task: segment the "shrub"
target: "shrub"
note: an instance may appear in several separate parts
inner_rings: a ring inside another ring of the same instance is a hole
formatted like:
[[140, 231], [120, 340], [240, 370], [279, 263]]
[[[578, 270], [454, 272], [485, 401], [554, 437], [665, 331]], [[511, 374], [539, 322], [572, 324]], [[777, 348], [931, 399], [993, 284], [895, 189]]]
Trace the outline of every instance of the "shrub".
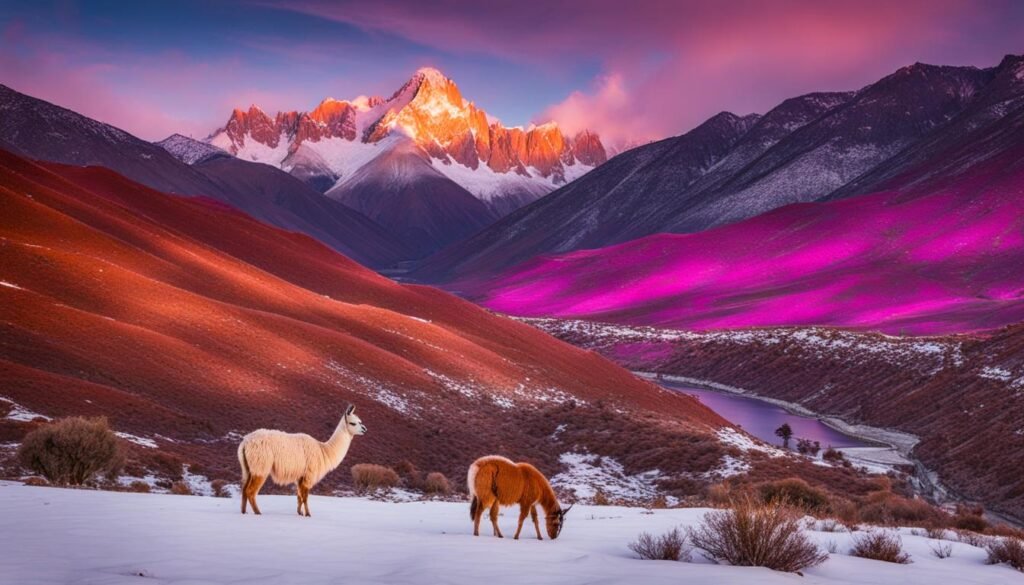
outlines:
[[812, 487], [806, 481], [796, 478], [788, 478], [777, 481], [761, 483], [758, 489], [761, 499], [764, 503], [777, 502], [794, 506], [810, 512], [820, 511], [826, 509], [829, 503], [828, 495], [823, 491]]
[[170, 490], [170, 493], [177, 495], [194, 495], [188, 483], [184, 481], [177, 481], [172, 483]]
[[775, 502], [763, 504], [746, 497], [736, 501], [731, 509], [707, 513], [700, 525], [690, 532], [690, 540], [694, 546], [704, 551], [710, 559], [716, 562], [725, 561], [734, 566], [761, 566], [780, 571], [797, 572], [824, 562], [829, 556], [820, 551], [803, 533], [800, 527], [801, 512]]
[[923, 500], [919, 499], [908, 499], [889, 492], [875, 492], [870, 494], [865, 505], [860, 508], [860, 517], [862, 521], [875, 524], [889, 525], [930, 523], [943, 515], [935, 508]]
[[927, 537], [936, 540], [945, 540], [947, 532], [945, 528], [941, 526], [937, 525], [930, 525], [925, 527], [925, 533]]
[[732, 491], [729, 485], [725, 483], [712, 484], [707, 489], [706, 500], [712, 505], [716, 507], [727, 507], [733, 498]]
[[641, 533], [636, 541], [628, 545], [630, 549], [642, 559], [653, 560], [688, 561], [691, 557], [691, 549], [688, 545], [686, 535], [677, 528], [675, 528], [657, 538], [648, 533]]
[[404, 485], [411, 489], [425, 489], [422, 474], [412, 462], [408, 460], [403, 460], [396, 465], [394, 469], [401, 479]]
[[606, 506], [611, 505], [611, 501], [602, 489], [597, 489], [592, 499], [591, 504], [598, 506]]
[[829, 462], [834, 463], [838, 463], [845, 464], [846, 460], [844, 454], [840, 451], [830, 446], [822, 453], [822, 459]]
[[850, 531], [855, 531], [860, 521], [860, 513], [857, 504], [850, 500], [843, 498], [833, 497], [829, 505], [832, 515]]
[[854, 538], [851, 554], [853, 556], [893, 563], [906, 564], [910, 563], [910, 556], [902, 550], [902, 539], [896, 533], [885, 531], [873, 531]]
[[449, 481], [445, 475], [439, 472], [431, 472], [426, 477], [424, 483], [424, 492], [432, 494], [448, 494], [451, 490]]
[[979, 548], [985, 548], [991, 540], [991, 538], [968, 530], [957, 530], [956, 532], [958, 541]]
[[79, 485], [84, 484], [99, 472], [111, 472], [120, 466], [123, 460], [116, 435], [112, 432], [105, 418], [88, 419], [80, 417], [73, 417], [46, 424], [28, 433], [25, 437], [18, 451], [19, 459], [24, 466], [44, 476], [52, 483]]
[[214, 497], [227, 498], [231, 495], [227, 488], [230, 485], [228, 481], [223, 479], [216, 479], [211, 482], [211, 488], [212, 488]]
[[132, 492], [141, 493], [149, 493], [151, 490], [151, 486], [147, 483], [143, 481], [139, 480], [135, 480], [130, 483], [127, 487], [128, 491]]
[[952, 544], [944, 542], [936, 542], [930, 546], [933, 553], [937, 558], [942, 559], [948, 558], [952, 556]]
[[954, 525], [957, 529], [978, 532], [983, 532], [987, 527], [987, 523], [981, 515], [969, 514], [960, 514], [955, 517], [954, 521]]
[[821, 445], [819, 441], [812, 441], [809, 439], [800, 438], [797, 442], [797, 451], [801, 454], [811, 456], [817, 456], [821, 449]]
[[361, 491], [374, 491], [383, 488], [393, 488], [399, 484], [400, 479], [397, 473], [392, 469], [383, 465], [362, 463], [353, 465], [351, 469], [352, 478], [356, 488]]
[[831, 518], [826, 518], [817, 523], [816, 528], [818, 531], [831, 533], [842, 532], [846, 530], [840, 522]]
[[991, 525], [986, 529], [985, 533], [994, 536], [1003, 536], [1012, 537], [1024, 540], [1024, 530], [1007, 525], [1001, 524], [996, 525]]
[[24, 479], [24, 485], [31, 486], [46, 486], [50, 485], [48, 481], [44, 478], [36, 476], [32, 476]]
[[1019, 571], [1024, 572], [1024, 542], [1020, 539], [1012, 537], [996, 539], [987, 545], [988, 556], [987, 560], [988, 564], [1007, 564]]

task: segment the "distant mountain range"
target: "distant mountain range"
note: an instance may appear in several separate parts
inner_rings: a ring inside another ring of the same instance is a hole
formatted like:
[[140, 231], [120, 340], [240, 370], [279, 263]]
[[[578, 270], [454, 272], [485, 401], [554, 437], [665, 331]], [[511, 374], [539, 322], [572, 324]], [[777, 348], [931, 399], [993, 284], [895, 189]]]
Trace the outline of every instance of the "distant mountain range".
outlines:
[[285, 229], [305, 233], [357, 261], [373, 267], [388, 266], [416, 254], [412, 248], [372, 220], [344, 205], [326, 198], [293, 176], [270, 166], [243, 161], [182, 136], [172, 136], [158, 145], [137, 138], [121, 130], [44, 101], [17, 92], [0, 85], [0, 148], [34, 159], [83, 166], [103, 166], [154, 189], [181, 195], [209, 197], [227, 203], [256, 218]]
[[904, 174], [916, 172], [932, 177], [931, 184], [1004, 150], [1020, 137], [1003, 134], [999, 142], [986, 142], [983, 133], [997, 135], [1000, 128], [1013, 124], [1021, 104], [1021, 56], [1007, 56], [999, 66], [985, 69], [917, 64], [906, 67], [856, 92], [810, 94], [785, 101], [765, 115], [738, 116], [720, 113], [686, 134], [639, 147], [616, 156], [596, 170], [504, 218], [478, 234], [430, 258], [412, 276], [426, 282], [444, 282], [496, 273], [535, 257], [612, 245], [659, 233], [692, 233], [746, 219], [789, 204], [840, 199], [887, 189], [913, 187]]
[[[912, 334], [986, 330], [1024, 320], [1024, 108], [1024, 57], [1009, 57], [996, 69], [909, 67], [847, 99], [835, 94], [827, 99], [845, 104], [780, 142], [719, 185], [742, 185], [744, 194], [702, 199], [690, 208], [697, 216], [715, 208], [723, 212], [707, 215], [709, 225], [760, 210], [766, 200], [752, 195], [751, 185], [774, 184], [783, 201], [806, 192], [801, 181], [824, 181], [828, 188], [817, 203], [791, 204], [737, 223], [689, 235], [659, 234], [612, 246], [535, 259], [491, 276], [485, 266], [501, 266], [551, 241], [533, 240], [539, 246], [525, 249], [519, 236], [474, 255], [472, 246], [498, 234], [494, 227], [442, 254], [447, 259], [462, 249], [469, 261], [457, 268], [480, 267], [449, 286], [495, 310], [522, 315], [572, 317], [627, 323], [703, 329], [825, 324]], [[869, 149], [863, 141], [846, 138], [852, 135], [884, 136], [889, 144], [899, 144], [919, 128], [925, 133], [915, 142], [840, 185], [835, 172], [866, 159], [862, 153], [886, 150], [876, 138]], [[531, 207], [547, 207], [569, 190], [607, 175], [625, 160], [637, 160], [646, 147], [618, 156], [588, 177]], [[690, 185], [708, 181], [747, 141], [740, 137], [729, 154], [718, 159]], [[720, 115], [713, 121], [719, 137], [750, 122]], [[544, 234], [557, 236], [591, 225], [579, 222]], [[530, 208], [515, 217], [528, 218], [511, 226], [529, 234]], [[827, 160], [811, 176], [803, 162], [809, 158]], [[754, 167], [778, 168], [773, 179], [755, 172]], [[649, 163], [638, 170], [649, 176], [665, 169]], [[930, 125], [916, 116], [923, 111], [939, 116]], [[761, 130], [770, 114], [751, 126], [746, 135]], [[833, 160], [836, 151], [855, 152], [843, 160]], [[692, 167], [672, 163], [679, 176]], [[951, 114], [946, 108], [962, 100], [964, 104]], [[673, 225], [690, 225], [673, 213]], [[827, 134], [828, 129], [842, 128], [838, 135]], [[673, 142], [679, 146], [694, 132]], [[792, 100], [779, 108], [793, 108]]]

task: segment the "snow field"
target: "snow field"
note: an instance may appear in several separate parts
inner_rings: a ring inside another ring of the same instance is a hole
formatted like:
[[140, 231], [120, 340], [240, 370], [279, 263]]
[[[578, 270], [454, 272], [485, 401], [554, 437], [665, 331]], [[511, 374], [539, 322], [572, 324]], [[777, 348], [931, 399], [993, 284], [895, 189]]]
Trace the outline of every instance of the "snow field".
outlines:
[[[636, 560], [626, 546], [642, 531], [659, 534], [676, 526], [695, 526], [707, 509], [644, 510], [637, 508], [576, 506], [560, 539], [553, 541], [497, 539], [490, 536], [472, 537], [467, 504], [439, 502], [381, 503], [364, 499], [312, 496], [312, 519], [296, 516], [294, 496], [260, 496], [264, 516], [239, 515], [237, 499], [106, 492], [33, 487], [0, 482], [0, 582], [4, 585], [75, 583], [86, 585], [244, 583], [248, 585], [353, 583], [366, 584], [537, 584], [611, 583], [714, 585], [733, 583], [748, 585], [813, 584], [931, 585], [938, 583], [1009, 585], [1024, 582], [1024, 576], [1008, 567], [984, 565], [985, 551], [954, 541], [952, 558], [938, 560], [930, 551], [931, 540], [901, 531], [905, 549], [912, 555], [913, 565], [897, 565], [846, 556], [851, 537], [848, 533], [808, 532], [823, 549], [833, 542], [839, 552], [801, 577], [758, 568], [713, 565], [694, 552], [695, 563]], [[514, 531], [516, 509], [506, 509], [499, 521], [506, 531]]]

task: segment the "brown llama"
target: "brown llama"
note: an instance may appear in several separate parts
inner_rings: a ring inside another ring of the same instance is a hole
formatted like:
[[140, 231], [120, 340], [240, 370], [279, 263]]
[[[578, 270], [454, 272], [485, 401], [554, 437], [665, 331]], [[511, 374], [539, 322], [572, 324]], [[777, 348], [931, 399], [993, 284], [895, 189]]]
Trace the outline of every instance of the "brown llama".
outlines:
[[549, 538], [556, 539], [562, 530], [565, 516], [572, 506], [563, 511], [548, 481], [540, 471], [528, 463], [516, 463], [502, 456], [485, 456], [476, 460], [469, 468], [467, 482], [471, 498], [470, 515], [474, 523], [474, 536], [479, 536], [479, 529], [484, 510], [489, 509], [494, 535], [503, 538], [497, 522], [499, 507], [518, 504], [521, 508], [514, 540], [519, 538], [525, 518], [529, 515], [534, 523], [538, 540], [543, 540], [539, 526], [537, 508], [538, 503], [544, 510], [546, 519], [546, 528]]

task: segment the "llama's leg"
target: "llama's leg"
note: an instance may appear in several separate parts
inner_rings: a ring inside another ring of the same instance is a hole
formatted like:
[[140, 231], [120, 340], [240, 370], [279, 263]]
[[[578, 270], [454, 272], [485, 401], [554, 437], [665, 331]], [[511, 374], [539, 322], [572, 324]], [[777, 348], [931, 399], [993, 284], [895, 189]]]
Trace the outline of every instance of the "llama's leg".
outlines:
[[529, 514], [529, 507], [525, 505], [521, 505], [520, 515], [519, 516], [517, 529], [514, 536], [514, 539], [518, 540], [523, 526], [524, 521]]
[[311, 515], [309, 510], [308, 501], [309, 494], [310, 490], [310, 486], [306, 483], [303, 482], [299, 484], [300, 501], [302, 506], [303, 504], [305, 508], [305, 516], [310, 517]]
[[250, 480], [249, 494], [249, 498], [254, 514], [261, 515], [261, 512], [256, 501], [256, 497], [266, 480], [266, 478], [262, 476], [252, 476]]
[[543, 540], [543, 539], [539, 525], [538, 514], [537, 510], [535, 506], [531, 506], [530, 511], [530, 515], [536, 530], [537, 538], [539, 540]]
[[247, 511], [248, 497], [249, 484], [251, 481], [251, 477], [246, 477], [243, 483], [241, 491], [241, 513], [245, 515]]
[[490, 509], [490, 517], [494, 531], [494, 535], [500, 538], [504, 538], [501, 532], [498, 524], [499, 504], [497, 500], [495, 500]]
[[296, 484], [297, 492], [296, 490], [297, 500], [297, 514], [301, 516], [303, 513], [302, 507], [303, 507], [302, 482], [301, 478]]
[[479, 536], [479, 529], [482, 518], [484, 513], [485, 507], [483, 503], [482, 499], [478, 499], [478, 504], [475, 515], [474, 520], [474, 536]]

